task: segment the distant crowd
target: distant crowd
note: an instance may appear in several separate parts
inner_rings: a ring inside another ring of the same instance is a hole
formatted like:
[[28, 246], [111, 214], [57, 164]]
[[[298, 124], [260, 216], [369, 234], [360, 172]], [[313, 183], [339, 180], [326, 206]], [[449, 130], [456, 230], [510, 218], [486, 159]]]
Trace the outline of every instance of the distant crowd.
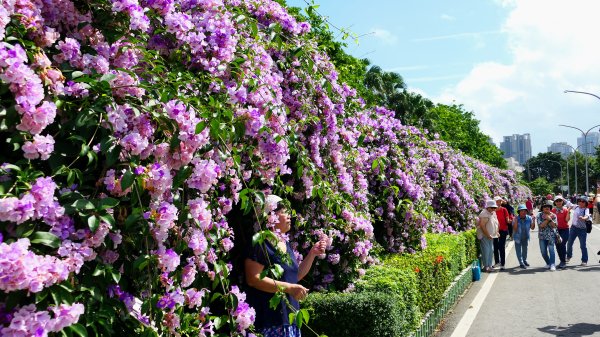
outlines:
[[[566, 267], [573, 255], [573, 247], [575, 240], [579, 241], [579, 245], [581, 252], [581, 265], [586, 266], [588, 261], [587, 246], [587, 236], [591, 231], [592, 223], [600, 223], [600, 188], [595, 194], [564, 196], [559, 194], [555, 196], [550, 194], [529, 199], [523, 204], [518, 205], [516, 210], [505, 198], [497, 196], [492, 200], [486, 200], [485, 209], [480, 212], [477, 227], [477, 236], [480, 241], [482, 256], [482, 272], [492, 272], [498, 268], [504, 270], [506, 259], [505, 248], [507, 240], [513, 240], [515, 244], [517, 260], [520, 268], [526, 269], [530, 266], [527, 260], [528, 254], [528, 243], [530, 239], [530, 232], [537, 227], [541, 254], [546, 264], [545, 268], [552, 271]], [[559, 265], [555, 261], [557, 254], [559, 259]]]

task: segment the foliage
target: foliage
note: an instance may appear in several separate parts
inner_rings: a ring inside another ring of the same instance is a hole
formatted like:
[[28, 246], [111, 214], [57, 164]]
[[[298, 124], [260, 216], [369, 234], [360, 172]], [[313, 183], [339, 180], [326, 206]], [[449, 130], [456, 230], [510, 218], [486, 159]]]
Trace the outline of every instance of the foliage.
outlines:
[[0, 155], [0, 282], [1, 334], [44, 334], [61, 331], [68, 335], [244, 335], [251, 329], [255, 311], [245, 302], [239, 265], [244, 249], [266, 237], [277, 221], [264, 195], [275, 193], [285, 198], [295, 218], [295, 231], [288, 237], [299, 259], [319, 237], [327, 237], [327, 254], [317, 261], [309, 279], [313, 288], [345, 289], [374, 259], [374, 224], [388, 226], [382, 238], [386, 249], [413, 251], [424, 247], [426, 229], [451, 232], [471, 228], [478, 202], [500, 191], [518, 198], [525, 196], [510, 171], [498, 170], [448, 148], [445, 142], [428, 139], [425, 133], [399, 124], [393, 113], [383, 108], [367, 108], [355, 90], [338, 80], [339, 75], [328, 56], [310, 36], [310, 24], [295, 20], [279, 3], [268, 0], [231, 0], [194, 3], [187, 1], [64, 1], [3, 1], [0, 8], [0, 133], [6, 147]]
[[416, 329], [422, 315], [419, 308], [419, 304], [417, 301], [417, 284], [414, 272], [397, 268], [386, 266], [373, 266], [366, 271], [365, 275], [360, 278], [355, 285], [356, 292], [378, 292], [385, 293], [392, 296], [396, 296], [400, 298], [401, 310], [404, 312], [400, 330], [402, 335], [408, 334]]
[[[382, 335], [407, 336], [416, 330], [422, 316], [428, 311], [435, 308], [439, 303], [443, 294], [454, 279], [464, 268], [468, 267], [477, 256], [477, 241], [474, 229], [460, 234], [431, 234], [426, 236], [429, 242], [428, 248], [416, 254], [390, 254], [381, 265], [370, 267], [355, 284], [355, 293], [338, 293], [312, 294], [301, 304], [311, 312], [311, 325], [329, 336], [345, 336], [349, 335], [370, 336], [377, 336], [377, 334], [369, 333], [370, 329]], [[373, 311], [373, 316], [363, 311], [363, 304], [357, 304], [357, 296], [366, 296], [361, 298], [376, 298], [373, 293], [388, 298], [389, 302], [382, 304], [393, 313], [399, 311], [403, 313], [403, 320], [399, 320], [393, 316], [384, 329], [379, 327], [380, 315], [379, 309]], [[349, 329], [358, 328], [355, 332]]]
[[547, 195], [545, 194], [556, 192], [556, 185], [547, 181], [545, 177], [538, 177], [538, 178], [528, 183], [528, 185], [534, 195]]
[[445, 141], [452, 147], [461, 151], [470, 156], [499, 168], [507, 169], [506, 161], [502, 156], [502, 152], [494, 145], [489, 136], [485, 135], [479, 128], [479, 121], [474, 118], [473, 112], [465, 111], [462, 105], [451, 105], [437, 104], [431, 111], [433, 125], [428, 129], [432, 132], [436, 132], [440, 135], [440, 139]]
[[389, 255], [383, 262], [384, 266], [410, 271], [414, 272], [417, 280], [417, 302], [422, 313], [424, 313], [436, 307], [442, 298], [442, 296], [455, 277], [461, 270], [470, 265], [473, 260], [467, 260], [467, 252], [472, 251], [472, 247], [476, 245], [475, 236], [471, 235], [473, 231], [469, 231], [467, 235], [433, 234], [428, 236], [428, 248], [422, 251], [412, 254]]
[[[311, 318], [310, 325], [316, 331], [321, 332], [329, 337], [356, 336], [372, 337], [385, 336], [394, 337], [407, 335], [402, 333], [406, 331], [404, 325], [405, 317], [412, 317], [413, 313], [406, 311], [407, 308], [400, 297], [381, 292], [361, 292], [359, 293], [317, 293], [309, 295], [302, 305], [309, 308]], [[306, 329], [302, 335], [309, 333]]]

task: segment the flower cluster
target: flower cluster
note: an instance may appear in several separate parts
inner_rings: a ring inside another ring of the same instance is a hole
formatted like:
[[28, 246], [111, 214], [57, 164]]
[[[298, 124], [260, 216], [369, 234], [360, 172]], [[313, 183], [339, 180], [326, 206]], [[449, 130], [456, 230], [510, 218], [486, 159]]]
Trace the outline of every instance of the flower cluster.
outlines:
[[[379, 243], [388, 251], [410, 252], [426, 246], [425, 231], [460, 231], [471, 227], [480, 202], [495, 193], [522, 199], [529, 192], [518, 185], [512, 172], [497, 170], [453, 150], [424, 131], [402, 124], [385, 108], [366, 108], [355, 90], [340, 82], [334, 64], [309, 36], [310, 24], [298, 21], [275, 0], [122, 0], [77, 2], [70, 0], [10, 0], [0, 3], [0, 62], [1, 98], [7, 112], [7, 127], [0, 130], [14, 145], [0, 155], [0, 192], [0, 304], [3, 314], [0, 324], [1, 335], [45, 335], [85, 319], [89, 332], [109, 334], [103, 324], [122, 327], [124, 334], [149, 328], [161, 334], [217, 335], [225, 332], [249, 335], [257, 312], [247, 304], [239, 287], [240, 261], [255, 232], [269, 228], [277, 220], [272, 212], [274, 205], [265, 205], [265, 195], [275, 193], [288, 199], [296, 217], [293, 233], [281, 237], [289, 240], [299, 261], [317, 240], [327, 240], [326, 253], [318, 257], [309, 279], [315, 289], [344, 288], [377, 259], [373, 252]], [[8, 294], [20, 290], [38, 294], [16, 303], [7, 300]], [[104, 315], [101, 321], [82, 315], [85, 306]], [[61, 297], [67, 287], [70, 296]]]

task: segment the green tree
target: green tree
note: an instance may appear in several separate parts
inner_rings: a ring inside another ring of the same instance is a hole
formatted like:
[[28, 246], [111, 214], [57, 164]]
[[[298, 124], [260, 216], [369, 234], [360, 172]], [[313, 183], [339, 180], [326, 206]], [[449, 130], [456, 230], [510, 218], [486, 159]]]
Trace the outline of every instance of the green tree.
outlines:
[[539, 177], [532, 181], [527, 184], [531, 190], [533, 195], [545, 195], [549, 193], [552, 193], [557, 191], [557, 189], [556, 185], [548, 181], [545, 177]]
[[544, 152], [546, 153], [541, 153], [529, 159], [525, 165], [526, 175], [528, 181], [533, 181], [541, 177], [545, 178], [549, 182], [557, 184], [566, 184], [566, 180], [561, 182], [560, 179], [565, 179], [565, 173], [563, 170], [561, 175], [562, 168], [566, 168], [566, 161], [562, 159], [561, 154], [554, 152]]
[[495, 146], [488, 135], [484, 134], [479, 127], [479, 121], [474, 118], [473, 112], [466, 111], [462, 105], [449, 105], [439, 104], [432, 108], [429, 118], [431, 118], [431, 124], [430, 131], [439, 134], [440, 138], [456, 149], [460, 150], [466, 154], [500, 168], [507, 168], [506, 160], [502, 156], [502, 151]]

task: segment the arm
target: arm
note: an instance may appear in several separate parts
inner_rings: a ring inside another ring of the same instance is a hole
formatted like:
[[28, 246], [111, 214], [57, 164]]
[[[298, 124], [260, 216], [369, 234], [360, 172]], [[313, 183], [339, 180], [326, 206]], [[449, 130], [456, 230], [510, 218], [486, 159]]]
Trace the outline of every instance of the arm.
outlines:
[[505, 217], [506, 224], [509, 224], [510, 222], [510, 216], [508, 211], [505, 207], [504, 209]]
[[289, 294], [293, 297], [298, 300], [302, 299], [306, 296], [308, 289], [298, 284], [294, 284], [275, 280], [269, 277], [260, 278], [260, 274], [264, 269], [263, 265], [250, 259], [246, 259], [244, 263], [245, 269], [245, 276], [247, 284], [252, 287], [265, 292], [272, 293], [277, 293], [281, 287], [286, 294]]
[[489, 218], [480, 218], [479, 221], [478, 225], [482, 231], [483, 234], [486, 238], [490, 239], [492, 238], [490, 234], [488, 233], [486, 228], [485, 225], [489, 220]]
[[298, 275], [298, 279], [301, 280], [307, 275], [310, 270], [316, 256], [320, 255], [325, 253], [326, 243], [323, 239], [314, 245], [304, 260], [300, 263], [299, 268]]
[[571, 216], [571, 210], [569, 209], [567, 209], [567, 214], [565, 218], [567, 224], [569, 223]]
[[517, 232], [518, 226], [518, 221], [516, 216], [515, 219], [514, 217], [512, 223], [513, 231], [513, 235]]

